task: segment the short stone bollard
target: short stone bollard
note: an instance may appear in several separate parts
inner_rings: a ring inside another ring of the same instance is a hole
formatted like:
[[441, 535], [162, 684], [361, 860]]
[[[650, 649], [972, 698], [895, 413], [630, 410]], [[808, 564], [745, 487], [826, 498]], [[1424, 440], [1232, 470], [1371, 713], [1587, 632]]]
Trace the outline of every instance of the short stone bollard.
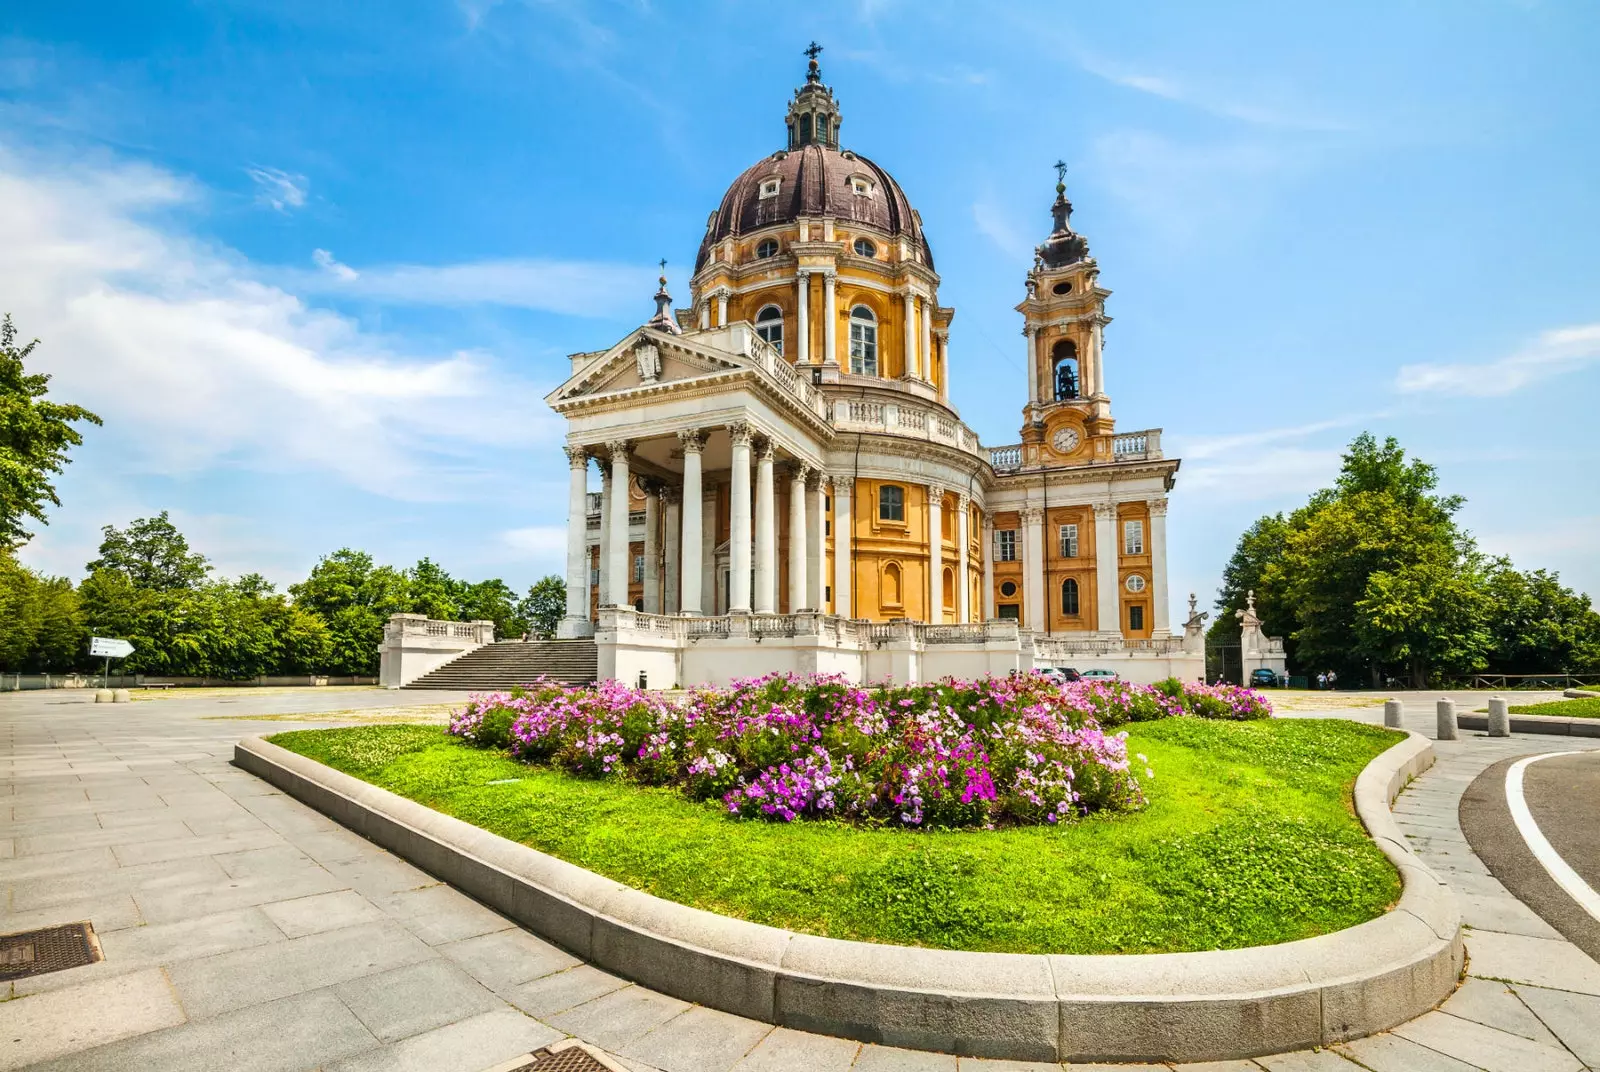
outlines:
[[1436, 704], [1437, 718], [1437, 731], [1436, 736], [1438, 740], [1454, 740], [1458, 739], [1456, 714], [1454, 702], [1447, 698], [1441, 698]]
[[126, 703], [131, 702], [131, 695], [130, 690], [124, 688], [120, 688], [113, 691], [113, 702], [118, 703]]
[[1508, 701], [1504, 698], [1498, 697], [1491, 697], [1488, 702], [1487, 730], [1490, 737], [1509, 737], [1511, 733], [1508, 705]]
[[1400, 700], [1390, 699], [1384, 702], [1384, 725], [1389, 728], [1401, 728], [1402, 706]]
[[94, 703], [110, 703], [114, 702], [114, 698], [112, 690], [108, 689], [96, 689], [94, 696]]

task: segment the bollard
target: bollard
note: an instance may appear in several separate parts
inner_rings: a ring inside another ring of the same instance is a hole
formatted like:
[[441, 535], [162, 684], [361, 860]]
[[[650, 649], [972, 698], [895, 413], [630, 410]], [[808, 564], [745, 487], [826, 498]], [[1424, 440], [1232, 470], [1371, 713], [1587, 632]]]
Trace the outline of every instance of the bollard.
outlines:
[[1488, 702], [1487, 728], [1489, 737], [1509, 737], [1511, 733], [1508, 706], [1508, 701], [1501, 697], [1491, 697]]
[[1384, 726], [1391, 728], [1401, 728], [1402, 705], [1398, 699], [1389, 699], [1384, 702]]
[[1454, 702], [1447, 698], [1441, 698], [1436, 704], [1437, 716], [1437, 732], [1436, 736], [1438, 740], [1457, 740], [1457, 723]]
[[109, 703], [113, 702], [113, 694], [111, 689], [96, 689], [94, 696], [94, 703]]
[[120, 688], [113, 691], [113, 702], [118, 703], [127, 703], [131, 701], [131, 695], [129, 690], [125, 688]]

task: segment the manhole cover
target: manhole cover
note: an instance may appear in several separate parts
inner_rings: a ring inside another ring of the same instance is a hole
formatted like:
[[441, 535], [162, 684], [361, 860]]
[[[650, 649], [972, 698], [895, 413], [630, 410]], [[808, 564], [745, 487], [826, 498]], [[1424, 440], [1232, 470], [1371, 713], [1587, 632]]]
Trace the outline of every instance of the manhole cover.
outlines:
[[90, 922], [85, 921], [45, 929], [0, 935], [0, 981], [7, 981], [91, 964], [104, 959]]
[[544, 1049], [533, 1052], [531, 1062], [513, 1072], [613, 1072], [613, 1067], [601, 1062], [580, 1046], [572, 1046], [556, 1051]]

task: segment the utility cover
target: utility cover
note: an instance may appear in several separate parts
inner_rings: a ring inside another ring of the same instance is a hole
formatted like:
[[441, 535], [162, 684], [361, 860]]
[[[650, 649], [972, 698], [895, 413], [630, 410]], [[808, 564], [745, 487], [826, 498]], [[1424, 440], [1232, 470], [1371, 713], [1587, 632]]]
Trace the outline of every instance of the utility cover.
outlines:
[[97, 637], [92, 637], [89, 650], [89, 656], [97, 657], [123, 658], [131, 654], [134, 650], [133, 644], [125, 640]]

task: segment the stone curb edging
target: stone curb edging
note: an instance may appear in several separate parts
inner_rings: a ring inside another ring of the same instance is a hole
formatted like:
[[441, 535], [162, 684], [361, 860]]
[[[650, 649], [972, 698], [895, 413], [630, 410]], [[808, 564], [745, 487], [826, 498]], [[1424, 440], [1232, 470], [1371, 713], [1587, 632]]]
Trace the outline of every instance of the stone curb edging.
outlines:
[[1333, 934], [1271, 946], [1209, 952], [1135, 955], [1044, 955], [962, 952], [828, 939], [750, 923], [657, 898], [448, 816], [254, 737], [238, 742], [234, 763], [589, 962], [677, 998], [769, 1023], [889, 1045], [974, 1056], [1053, 1061], [1203, 1061], [1232, 1059], [1321, 1046], [1382, 1031], [1430, 1010], [1455, 989], [1464, 963], [1459, 910], [1451, 893], [1407, 847], [1389, 805], [1406, 783], [1434, 762], [1431, 741], [1414, 732], [1365, 767], [1354, 786], [1356, 812], [1403, 878], [1403, 895], [1393, 910], [1378, 918]]
[[[1576, 718], [1556, 716], [1542, 716], [1522, 714], [1510, 714], [1509, 719], [1511, 733], [1521, 733], [1586, 737], [1600, 737], [1600, 718]], [[1478, 731], [1488, 731], [1488, 716], [1482, 713], [1461, 713], [1456, 716], [1459, 729]]]

